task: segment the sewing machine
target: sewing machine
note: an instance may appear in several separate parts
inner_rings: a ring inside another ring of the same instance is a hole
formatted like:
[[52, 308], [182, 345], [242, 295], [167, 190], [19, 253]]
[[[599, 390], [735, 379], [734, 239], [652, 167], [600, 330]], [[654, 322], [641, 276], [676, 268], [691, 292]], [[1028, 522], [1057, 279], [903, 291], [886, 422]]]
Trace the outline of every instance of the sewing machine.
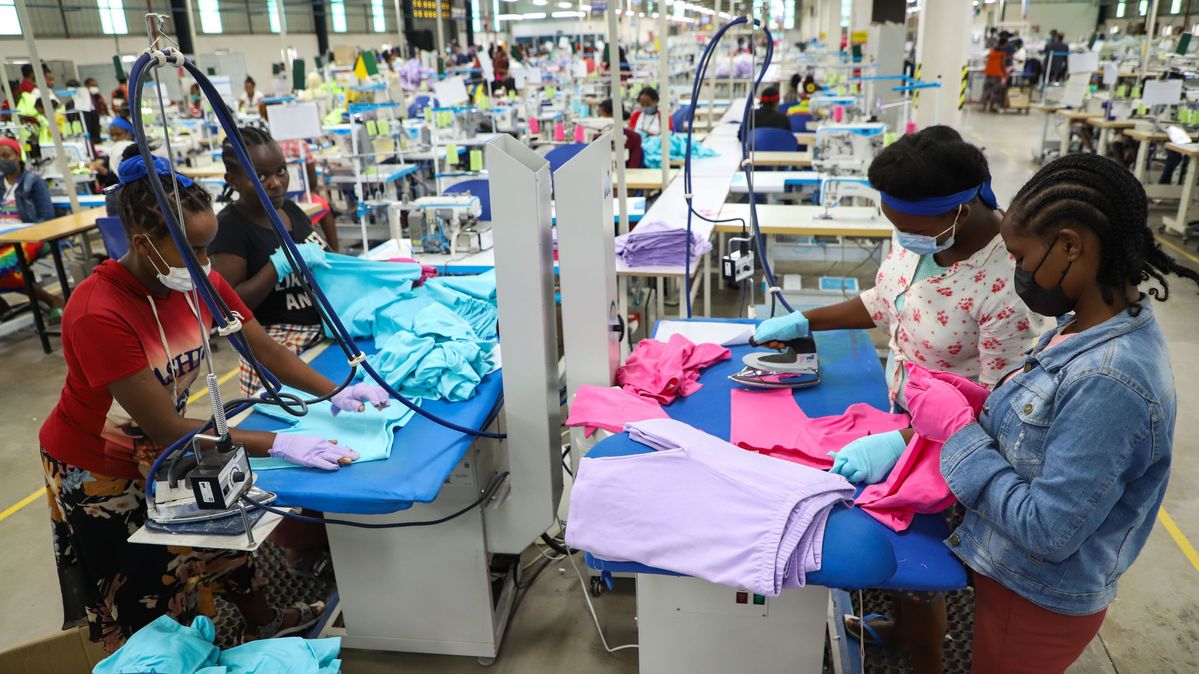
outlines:
[[453, 254], [460, 252], [479, 252], [493, 248], [492, 227], [478, 222], [482, 212], [479, 198], [472, 195], [446, 195], [417, 198], [413, 203], [416, 209], [409, 217], [409, 235], [414, 252]]
[[816, 140], [813, 152], [813, 166], [820, 171], [833, 174], [846, 174], [863, 175], [871, 162], [882, 149], [886, 125], [881, 123], [856, 123], [854, 124], [829, 124], [818, 127], [816, 133]]
[[816, 217], [823, 219], [833, 219], [832, 210], [840, 205], [843, 199], [855, 199], [865, 201], [868, 205], [873, 206], [876, 212], [881, 212], [881, 194], [872, 187], [866, 178], [854, 176], [828, 176], [823, 178], [820, 183], [820, 204], [823, 208], [823, 213]]

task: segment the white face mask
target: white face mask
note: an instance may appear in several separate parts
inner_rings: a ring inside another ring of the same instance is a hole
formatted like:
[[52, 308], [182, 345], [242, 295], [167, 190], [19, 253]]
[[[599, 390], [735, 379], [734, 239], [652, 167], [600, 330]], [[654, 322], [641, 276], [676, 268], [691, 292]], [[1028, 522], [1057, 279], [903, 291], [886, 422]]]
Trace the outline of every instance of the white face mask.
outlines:
[[[147, 237], [146, 241], [167, 270], [165, 273], [159, 270], [159, 264], [151, 256], [150, 260], [155, 269], [159, 282], [169, 289], [185, 293], [195, 290], [195, 285], [190, 273], [186, 267], [173, 267], [168, 264]], [[211, 273], [211, 262], [202, 266], [203, 273], [207, 276]]]

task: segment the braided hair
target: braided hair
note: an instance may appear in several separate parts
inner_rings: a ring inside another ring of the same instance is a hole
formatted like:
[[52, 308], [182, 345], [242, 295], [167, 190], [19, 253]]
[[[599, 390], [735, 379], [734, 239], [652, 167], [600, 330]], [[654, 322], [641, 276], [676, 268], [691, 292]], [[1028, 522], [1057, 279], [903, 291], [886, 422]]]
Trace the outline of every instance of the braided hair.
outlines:
[[[253, 147], [258, 147], [277, 143], [267, 131], [255, 126], [245, 126], [238, 129], [239, 134], [247, 151]], [[232, 139], [227, 135], [222, 144], [222, 160], [228, 170], [234, 170], [243, 168], [233, 148]]]
[[[1199, 282], [1199, 273], [1181, 265], [1162, 251], [1148, 224], [1148, 203], [1144, 188], [1133, 174], [1113, 160], [1092, 153], [1065, 156], [1044, 166], [1018, 192], [1006, 216], [1019, 226], [1048, 241], [1063, 227], [1079, 225], [1090, 229], [1099, 237], [1102, 246], [1098, 279], [1104, 301], [1110, 305], [1126, 286], [1155, 280], [1161, 288], [1150, 288], [1147, 294], [1160, 301], [1166, 301], [1170, 292], [1165, 276], [1171, 273]], [[1129, 314], [1136, 315], [1142, 309], [1138, 300], [1129, 306]]]
[[918, 132], [904, 135], [880, 152], [868, 168], [868, 179], [873, 188], [900, 199], [914, 201], [957, 193], [988, 181], [991, 177], [987, 160], [979, 148], [963, 140], [957, 131], [948, 126], [937, 125], [928, 127]]
[[[117, 193], [118, 213], [130, 241], [136, 234], [147, 234], [153, 238], [158, 239], [169, 234], [166, 224], [148, 180], [155, 179], [160, 180], [167, 195], [168, 204], [171, 209], [177, 208], [174, 199], [175, 187], [170, 176], [151, 176], [142, 180], [137, 180], [121, 185]], [[194, 181], [190, 187], [178, 186], [183, 209], [186, 213], [197, 213], [211, 208], [212, 201], [210, 193]], [[122, 152], [121, 161], [141, 154], [137, 144], [131, 144]]]

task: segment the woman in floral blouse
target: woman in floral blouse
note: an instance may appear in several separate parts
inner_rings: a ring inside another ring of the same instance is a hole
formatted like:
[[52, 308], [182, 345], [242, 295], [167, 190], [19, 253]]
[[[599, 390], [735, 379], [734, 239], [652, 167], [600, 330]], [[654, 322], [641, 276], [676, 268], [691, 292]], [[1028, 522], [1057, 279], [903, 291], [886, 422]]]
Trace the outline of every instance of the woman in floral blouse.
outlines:
[[[869, 169], [870, 184], [882, 193], [883, 213], [895, 227], [894, 244], [880, 266], [875, 286], [852, 300], [769, 319], [757, 327], [755, 341], [772, 345], [819, 330], [881, 328], [890, 335], [886, 375], [891, 398], [897, 410], [906, 408], [903, 393], [906, 361], [972, 378], [993, 388], [1046, 326], [1043, 318], [1031, 312], [1015, 293], [1012, 282], [1014, 263], [998, 233], [1001, 216], [991, 187], [988, 164], [982, 152], [949, 127], [935, 126], [904, 136], [881, 152]], [[869, 621], [877, 639], [905, 646], [912, 654], [916, 673], [942, 672], [942, 647], [946, 619], [942, 595], [903, 593], [895, 620]], [[870, 483], [884, 481], [907, 445], [898, 432], [867, 436], [840, 450], [847, 459], [833, 469], [856, 481]], [[852, 633], [861, 633], [860, 622], [849, 621]]]

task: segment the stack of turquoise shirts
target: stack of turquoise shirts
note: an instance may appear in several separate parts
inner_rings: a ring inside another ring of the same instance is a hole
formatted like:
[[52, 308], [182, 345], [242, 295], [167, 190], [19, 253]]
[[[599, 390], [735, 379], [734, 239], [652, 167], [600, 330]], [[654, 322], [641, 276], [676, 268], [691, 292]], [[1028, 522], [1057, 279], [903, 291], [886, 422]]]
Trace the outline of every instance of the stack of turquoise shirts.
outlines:
[[373, 337], [377, 351], [366, 360], [391, 385], [407, 397], [459, 401], [472, 398], [482, 377], [493, 369], [492, 353], [497, 335], [498, 317], [494, 271], [474, 276], [435, 277], [420, 286], [413, 286], [422, 274], [420, 264], [371, 261], [343, 255], [327, 254], [328, 266], [314, 266], [314, 274], [338, 315], [354, 337]]
[[223, 651], [214, 645], [215, 628], [211, 620], [204, 616], [196, 617], [190, 626], [184, 626], [167, 616], [162, 616], [131, 635], [123, 646], [93, 668], [93, 674], [127, 674], [153, 672], [157, 674], [338, 674], [340, 670], [340, 638], [307, 640], [296, 637], [257, 640]]
[[[362, 412], [341, 412], [334, 418], [332, 405], [328, 400], [308, 405], [308, 413], [301, 417], [292, 416], [277, 405], [261, 404], [254, 407], [256, 411], [288, 423], [291, 427], [275, 431], [276, 433], [309, 435], [324, 438], [336, 438], [339, 444], [354, 450], [360, 456], [354, 463], [387, 459], [390, 455], [395, 438], [395, 430], [405, 425], [416, 412], [395, 400], [381, 410], [366, 403]], [[296, 467], [296, 465], [283, 459], [271, 457], [250, 457], [250, 464], [254, 471]], [[301, 391], [284, 387], [283, 392], [297, 395], [302, 399], [310, 396]]]

